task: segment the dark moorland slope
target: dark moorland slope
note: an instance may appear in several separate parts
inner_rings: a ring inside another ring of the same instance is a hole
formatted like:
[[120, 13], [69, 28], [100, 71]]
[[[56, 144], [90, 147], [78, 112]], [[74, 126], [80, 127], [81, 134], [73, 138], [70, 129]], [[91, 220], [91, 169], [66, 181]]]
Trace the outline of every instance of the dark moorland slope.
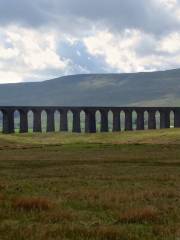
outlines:
[[111, 106], [134, 105], [145, 105], [147, 106], [152, 105], [169, 106], [167, 105], [180, 106], [180, 69], [176, 69], [174, 70], [162, 71], [158, 72], [142, 73], [120, 74], [91, 74], [67, 76], [54, 79], [42, 82], [10, 84], [0, 84], [0, 105], [81, 105], [104, 105]]

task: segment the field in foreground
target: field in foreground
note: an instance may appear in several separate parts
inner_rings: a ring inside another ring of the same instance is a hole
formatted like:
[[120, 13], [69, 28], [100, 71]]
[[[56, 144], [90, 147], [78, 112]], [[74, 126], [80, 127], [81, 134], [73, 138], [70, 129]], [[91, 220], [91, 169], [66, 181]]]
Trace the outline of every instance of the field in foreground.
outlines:
[[180, 130], [168, 130], [99, 134], [88, 135], [66, 134], [30, 134], [0, 135], [0, 239], [15, 240], [52, 240], [56, 239], [97, 240], [152, 240], [156, 239], [173, 240], [180, 239]]

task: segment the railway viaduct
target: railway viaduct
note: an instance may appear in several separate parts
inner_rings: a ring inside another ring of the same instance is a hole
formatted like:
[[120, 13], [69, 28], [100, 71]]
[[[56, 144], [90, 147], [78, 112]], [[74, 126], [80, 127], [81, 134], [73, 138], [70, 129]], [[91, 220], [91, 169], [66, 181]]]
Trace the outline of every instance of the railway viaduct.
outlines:
[[147, 112], [148, 114], [148, 129], [156, 129], [156, 113], [159, 112], [160, 116], [160, 128], [170, 128], [170, 113], [173, 112], [174, 116], [174, 128], [180, 128], [180, 107], [59, 107], [55, 106], [47, 107], [39, 107], [31, 106], [27, 107], [19, 106], [1, 106], [0, 110], [2, 114], [3, 127], [2, 132], [6, 134], [14, 133], [15, 129], [14, 124], [14, 113], [18, 110], [20, 117], [20, 133], [24, 133], [28, 132], [28, 112], [31, 111], [33, 112], [33, 132], [42, 132], [41, 115], [42, 111], [45, 111], [47, 115], [47, 132], [55, 132], [55, 123], [54, 114], [57, 110], [60, 114], [60, 131], [68, 131], [68, 124], [67, 115], [68, 111], [71, 111], [73, 115], [73, 127], [72, 131], [77, 133], [81, 132], [80, 121], [80, 113], [83, 111], [85, 114], [85, 132], [90, 133], [96, 133], [96, 112], [99, 111], [101, 116], [101, 132], [108, 132], [108, 113], [111, 111], [113, 115], [113, 132], [120, 131], [122, 130], [120, 114], [123, 111], [125, 115], [125, 130], [129, 131], [133, 130], [132, 112], [136, 112], [137, 116], [136, 123], [136, 130], [144, 130], [144, 113]]

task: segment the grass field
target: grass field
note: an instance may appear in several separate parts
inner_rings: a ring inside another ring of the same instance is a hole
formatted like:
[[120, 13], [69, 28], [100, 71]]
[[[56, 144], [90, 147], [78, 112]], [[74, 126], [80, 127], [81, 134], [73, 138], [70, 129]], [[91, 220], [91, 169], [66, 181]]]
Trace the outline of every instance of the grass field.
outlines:
[[61, 240], [73, 239], [78, 240], [159, 240], [180, 240], [180, 129], [165, 130], [96, 134], [67, 134], [63, 133], [47, 134], [28, 134], [0, 135], [0, 239], [15, 240]]

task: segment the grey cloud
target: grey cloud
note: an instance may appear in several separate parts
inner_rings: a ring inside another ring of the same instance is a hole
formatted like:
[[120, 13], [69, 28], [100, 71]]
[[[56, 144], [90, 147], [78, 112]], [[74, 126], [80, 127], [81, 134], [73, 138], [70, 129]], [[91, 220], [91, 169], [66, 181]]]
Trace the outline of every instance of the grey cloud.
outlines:
[[[149, 0], [148, 2], [144, 0], [106, 0], [90, 0], [79, 0], [75, 1], [67, 0], [62, 1], [54, 1], [56, 6], [56, 13], [60, 12], [65, 16], [70, 15], [77, 17], [82, 17], [90, 20], [95, 22], [96, 21], [104, 22], [107, 26], [111, 27], [115, 30], [126, 28], [135, 28], [154, 33], [158, 34], [161, 33], [170, 31], [174, 28], [175, 30], [179, 24], [173, 12], [169, 10], [164, 8], [159, 4], [157, 0]], [[64, 12], [61, 12], [63, 8]]]
[[40, 9], [37, 4], [35, 4], [31, 1], [27, 0], [28, 1], [18, 0], [9, 1], [11, 0], [4, 1], [6, 0], [0, 0], [0, 23], [1, 25], [15, 23], [28, 24], [26, 25], [34, 26], [45, 23], [48, 19], [46, 16], [45, 12]]
[[161, 7], [157, 0], [151, 0], [147, 1], [143, 0], [93, 0], [40, 0], [33, 1], [27, 0], [0, 0], [0, 24], [18, 23], [25, 24], [35, 27], [36, 26], [43, 26], [49, 24], [54, 24], [64, 31], [67, 31], [71, 33], [71, 31], [87, 30], [94, 24], [100, 23], [111, 29], [113, 31], [119, 31], [125, 28], [135, 28], [146, 32], [150, 32], [156, 35], [166, 33], [180, 27], [180, 24], [177, 20], [173, 12], [167, 9]]
[[139, 41], [139, 42], [135, 48], [135, 50], [138, 55], [142, 57], [145, 56], [155, 54], [157, 54], [156, 45], [157, 47], [157, 39], [154, 37], [148, 35], [144, 35], [141, 41]]

